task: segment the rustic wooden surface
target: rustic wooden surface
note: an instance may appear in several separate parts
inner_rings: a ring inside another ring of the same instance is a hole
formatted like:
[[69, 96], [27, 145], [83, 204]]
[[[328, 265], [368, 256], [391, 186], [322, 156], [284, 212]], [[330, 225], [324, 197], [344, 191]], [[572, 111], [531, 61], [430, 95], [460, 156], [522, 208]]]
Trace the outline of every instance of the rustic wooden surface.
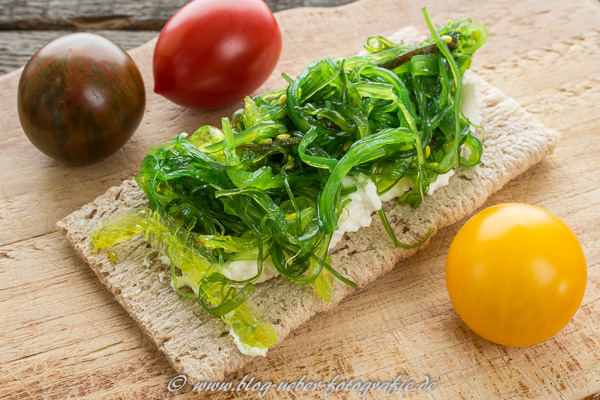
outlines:
[[[100, 25], [107, 27], [110, 23], [113, 29], [160, 29], [169, 18], [179, 9], [192, 0], [149, 0], [129, 2], [113, 0], [0, 0], [0, 28], [9, 29], [34, 29], [62, 27], [90, 28]], [[350, 3], [356, 0], [264, 0], [273, 12], [300, 7], [332, 7]]]
[[[190, 0], [137, 0], [133, 2], [126, 2], [114, 0], [30, 0], [25, 2], [21, 0], [0, 0], [0, 74], [9, 72], [22, 66], [36, 50], [51, 40], [65, 34], [66, 30], [75, 31], [93, 30], [110, 38], [127, 49], [138, 46], [152, 39], [172, 15]], [[356, 0], [265, 0], [273, 12], [300, 7], [332, 7], [350, 3]]]
[[[318, 316], [295, 332], [265, 358], [259, 358], [229, 379], [237, 383], [246, 373], [260, 380], [291, 381], [306, 375], [309, 380], [329, 380], [340, 373], [340, 379], [387, 380], [399, 374], [418, 380], [426, 374], [438, 382], [434, 391], [417, 397], [447, 399], [600, 398], [600, 177], [600, 143], [598, 139], [600, 92], [600, 6], [597, 1], [509, 0], [491, 5], [458, 0], [453, 3], [437, 0], [428, 5], [435, 22], [470, 16], [489, 27], [491, 39], [477, 55], [473, 69], [520, 103], [549, 126], [564, 133], [556, 153], [491, 197], [487, 205], [511, 201], [542, 205], [565, 220], [579, 237], [588, 261], [589, 280], [582, 307], [568, 326], [551, 340], [525, 348], [509, 348], [486, 342], [463, 325], [451, 306], [444, 284], [444, 259], [452, 239], [464, 221], [441, 231], [429, 247], [382, 279], [349, 297], [334, 312]], [[174, 136], [173, 128], [190, 131], [202, 123], [216, 122], [219, 114], [230, 114], [235, 107], [211, 113], [192, 112], [173, 105], [151, 93], [150, 60], [152, 44], [131, 51], [145, 78], [148, 92], [148, 113], [164, 113], [165, 126], [149, 125], [146, 118], [130, 142], [114, 156], [99, 164], [82, 168], [65, 167], [43, 156], [24, 138], [16, 114], [16, 87], [19, 71], [0, 77], [0, 175], [0, 302], [4, 317], [0, 321], [0, 398], [169, 398], [166, 385], [175, 374], [163, 357], [55, 231], [55, 222], [135, 172], [148, 147]], [[276, 14], [284, 36], [284, 50], [277, 71], [297, 74], [308, 60], [354, 54], [366, 36], [377, 33], [388, 34], [410, 23], [425, 32], [419, 6], [408, 0], [364, 0], [340, 8], [287, 10]], [[283, 83], [276, 73], [268, 85]], [[301, 398], [303, 393], [290, 393], [284, 398]], [[196, 398], [203, 395], [195, 393], [178, 396]], [[240, 398], [256, 397], [249, 393], [239, 393]], [[384, 398], [379, 392], [369, 398]]]
[[[30, 30], [26, 31], [0, 31], [0, 74], [7, 73], [23, 66], [37, 50], [50, 41], [56, 38], [72, 32], [65, 30]], [[156, 37], [158, 33], [157, 31], [137, 31], [105, 30], [92, 30], [97, 33], [105, 36], [114, 41], [126, 49], [131, 49], [140, 45]]]

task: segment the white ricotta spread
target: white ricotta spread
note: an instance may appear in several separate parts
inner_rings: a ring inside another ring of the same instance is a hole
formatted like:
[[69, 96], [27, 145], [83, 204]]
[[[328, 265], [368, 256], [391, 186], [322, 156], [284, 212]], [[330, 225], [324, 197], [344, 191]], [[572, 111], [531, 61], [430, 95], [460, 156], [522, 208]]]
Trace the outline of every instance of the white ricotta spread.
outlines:
[[346, 196], [343, 196], [341, 200], [351, 199], [351, 201], [344, 209], [338, 220], [338, 229], [333, 233], [329, 248], [332, 249], [342, 238], [345, 232], [357, 232], [360, 228], [370, 226], [372, 219], [372, 213], [382, 208], [382, 201], [377, 193], [377, 188], [373, 181], [365, 177], [357, 177], [345, 176], [342, 181], [342, 186], [348, 186], [356, 184], [356, 191]]
[[480, 126], [482, 122], [479, 105], [480, 103], [480, 87], [478, 82], [470, 71], [466, 71], [462, 80], [462, 98], [461, 109], [464, 115], [469, 119], [472, 124]]
[[267, 348], [261, 349], [263, 348], [253, 347], [248, 345], [242, 342], [234, 331], [230, 330], [229, 334], [233, 337], [234, 342], [238, 348], [241, 353], [246, 355], [253, 356], [261, 356], [265, 357], [267, 353], [268, 349]]
[[446, 173], [441, 175], [438, 175], [435, 182], [430, 182], [427, 194], [431, 196], [436, 190], [448, 185], [450, 177], [451, 177], [455, 174], [454, 170], [450, 170]]
[[397, 182], [394, 186], [380, 197], [381, 201], [386, 202], [398, 198], [403, 195], [414, 187], [413, 181], [409, 177], [404, 177]]
[[[480, 126], [482, 122], [479, 105], [480, 105], [480, 87], [478, 82], [470, 71], [466, 71], [463, 76], [462, 85], [462, 98], [461, 109], [465, 117], [474, 125]], [[467, 147], [463, 146], [461, 148], [461, 157], [468, 158], [471, 152]], [[481, 140], [482, 132], [480, 129], [474, 129], [474, 133], [477, 138]]]
[[170, 266], [170, 259], [166, 256], [161, 254], [158, 258], [164, 265]]
[[[240, 260], [228, 261], [223, 264], [223, 271], [226, 277], [233, 280], [240, 280], [238, 281], [249, 279], [253, 277], [257, 274], [258, 268], [256, 259], [250, 259], [246, 260]], [[261, 283], [279, 274], [270, 258], [263, 261], [263, 271], [258, 280], [253, 283]], [[251, 253], [254, 254], [258, 254], [258, 249], [257, 249]]]
[[[177, 285], [176, 289], [181, 290], [181, 288], [186, 287], [192, 287], [190, 278], [186, 275], [181, 275], [183, 276], [177, 276]], [[171, 279], [171, 284], [174, 289], [175, 289], [175, 282]]]

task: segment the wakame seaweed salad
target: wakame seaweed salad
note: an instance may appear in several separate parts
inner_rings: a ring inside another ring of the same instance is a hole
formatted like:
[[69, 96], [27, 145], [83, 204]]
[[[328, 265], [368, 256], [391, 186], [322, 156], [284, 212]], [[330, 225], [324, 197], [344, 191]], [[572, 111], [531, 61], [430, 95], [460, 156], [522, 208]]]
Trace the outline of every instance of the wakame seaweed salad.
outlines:
[[[432, 36], [416, 47], [403, 46], [378, 36], [369, 38], [365, 46], [370, 54], [342, 59], [312, 62], [295, 80], [285, 76], [289, 83], [285, 89], [245, 99], [245, 107], [222, 121], [222, 129], [204, 125], [192, 135], [180, 134], [171, 141], [150, 149], [136, 178], [139, 187], [148, 195], [149, 208], [124, 212], [98, 225], [91, 238], [92, 249], [103, 249], [140, 234], [158, 251], [169, 258], [174, 289], [184, 296], [197, 297], [207, 311], [226, 322], [240, 350], [247, 354], [263, 354], [276, 340], [271, 324], [249, 298], [268, 261], [287, 282], [311, 286], [328, 302], [335, 278], [355, 288], [355, 284], [337, 272], [331, 264], [328, 251], [333, 232], [338, 228], [338, 219], [356, 186], [341, 183], [345, 176], [368, 176], [376, 186], [378, 196], [386, 193], [402, 179], [411, 179], [411, 187], [398, 198], [398, 203], [419, 207], [431, 183], [454, 168], [475, 166], [481, 160], [482, 144], [472, 131], [473, 124], [461, 113], [462, 75], [470, 65], [473, 54], [488, 39], [486, 28], [467, 19], [448, 22], [435, 29], [425, 9], [423, 13]], [[256, 259], [256, 275], [244, 281], [226, 278], [222, 267], [226, 261]], [[411, 247], [423, 243], [404, 245], [396, 239], [382, 209], [378, 213], [395, 246]], [[192, 290], [182, 291], [180, 280]]]

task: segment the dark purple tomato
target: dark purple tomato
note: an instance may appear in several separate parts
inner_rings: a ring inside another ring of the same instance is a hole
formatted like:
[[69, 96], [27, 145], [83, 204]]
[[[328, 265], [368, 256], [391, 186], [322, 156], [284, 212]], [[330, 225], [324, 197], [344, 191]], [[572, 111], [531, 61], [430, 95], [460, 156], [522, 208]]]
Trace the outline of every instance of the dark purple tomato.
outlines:
[[153, 68], [155, 84], [154, 91], [177, 104], [190, 108], [207, 109], [222, 107], [238, 102], [255, 90], [266, 80], [273, 71], [278, 61], [282, 45], [281, 33], [272, 12], [263, 0], [194, 0], [183, 7], [172, 17], [161, 31], [153, 54]]
[[18, 85], [18, 111], [21, 124], [29, 140], [41, 151], [54, 159], [71, 164], [89, 164], [105, 158], [123, 146], [136, 130], [143, 116], [145, 105], [145, 93], [143, 79], [136, 65], [127, 52], [110, 40], [100, 35], [87, 33], [76, 33], [60, 37], [50, 42], [35, 53], [24, 68]]

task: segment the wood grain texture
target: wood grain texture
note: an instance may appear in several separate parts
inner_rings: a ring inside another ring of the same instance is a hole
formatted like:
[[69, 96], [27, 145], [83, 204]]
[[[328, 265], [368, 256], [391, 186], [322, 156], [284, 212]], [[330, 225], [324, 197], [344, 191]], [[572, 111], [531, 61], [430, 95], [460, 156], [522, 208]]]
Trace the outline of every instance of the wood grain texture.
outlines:
[[[460, 322], [450, 305], [444, 285], [443, 263], [451, 241], [463, 221], [441, 231], [426, 250], [399, 266], [385, 278], [361, 289], [332, 312], [315, 318], [287, 338], [275, 352], [250, 364], [230, 379], [238, 380], [246, 374], [276, 381], [298, 379], [303, 375], [328, 380], [339, 374], [346, 379], [388, 379], [400, 373], [416, 378], [429, 373], [439, 384], [429, 398], [530, 399], [582, 398], [600, 393], [600, 248], [600, 177], [597, 105], [600, 101], [600, 17], [597, 1], [509, 1], [494, 5], [457, 1], [453, 4], [435, 0], [429, 7], [435, 21], [469, 15], [488, 26], [492, 38], [477, 56], [474, 69], [520, 103], [549, 127], [562, 131], [563, 138], [554, 155], [515, 180], [489, 200], [486, 205], [510, 201], [526, 202], [543, 206], [565, 220], [579, 237], [588, 261], [589, 282], [582, 307], [565, 330], [547, 342], [524, 349], [498, 347], [477, 337]], [[0, 305], [6, 312], [0, 323], [0, 398], [163, 398], [169, 395], [164, 388], [175, 374], [162, 356], [54, 230], [54, 223], [135, 172], [148, 147], [174, 135], [145, 120], [130, 142], [114, 156], [97, 165], [77, 169], [64, 167], [44, 157], [25, 140], [16, 117], [16, 72], [0, 78], [0, 125], [2, 132], [0, 158]], [[366, 0], [337, 9], [285, 11], [276, 15], [284, 33], [284, 52], [277, 71], [297, 74], [306, 60], [353, 54], [368, 34], [388, 34], [407, 24], [420, 25], [419, 6], [409, 1]], [[235, 107], [209, 114], [180, 109], [149, 93], [148, 106], [168, 109], [174, 121], [188, 120], [190, 131], [200, 124], [216, 122], [221, 114], [230, 114]], [[268, 85], [279, 86], [283, 82], [276, 76]], [[149, 55], [132, 51], [136, 61]], [[302, 393], [290, 393], [287, 398], [299, 398]], [[199, 398], [197, 393], [179, 397]], [[149, 65], [140, 65], [147, 75]]]
[[[167, 20], [190, 0], [151, 0], [127, 2], [111, 0], [1, 0], [0, 17], [0, 29], [36, 30], [41, 29], [99, 29], [160, 30]], [[300, 7], [332, 7], [350, 3], [357, 0], [264, 0], [273, 12]]]
[[[32, 55], [45, 44], [56, 38], [73, 32], [64, 30], [46, 30], [24, 31], [0, 31], [0, 74], [7, 73], [25, 65]], [[152, 39], [158, 35], [159, 31], [140, 31], [104, 30], [93, 31], [105, 36], [117, 43], [127, 50], [138, 46]]]
[[[127, 49], [139, 46], [157, 36], [160, 30], [172, 15], [190, 0], [170, 0], [166, 1], [150, 0], [132, 2], [87, 0], [82, 1], [74, 0], [40, 0], [23, 2], [19, 0], [0, 0], [0, 74], [8, 73], [24, 65], [35, 52], [45, 44], [58, 37], [73, 31], [93, 31], [106, 36]], [[266, 0], [269, 7], [274, 11], [303, 7], [332, 7], [350, 3], [357, 0]]]

